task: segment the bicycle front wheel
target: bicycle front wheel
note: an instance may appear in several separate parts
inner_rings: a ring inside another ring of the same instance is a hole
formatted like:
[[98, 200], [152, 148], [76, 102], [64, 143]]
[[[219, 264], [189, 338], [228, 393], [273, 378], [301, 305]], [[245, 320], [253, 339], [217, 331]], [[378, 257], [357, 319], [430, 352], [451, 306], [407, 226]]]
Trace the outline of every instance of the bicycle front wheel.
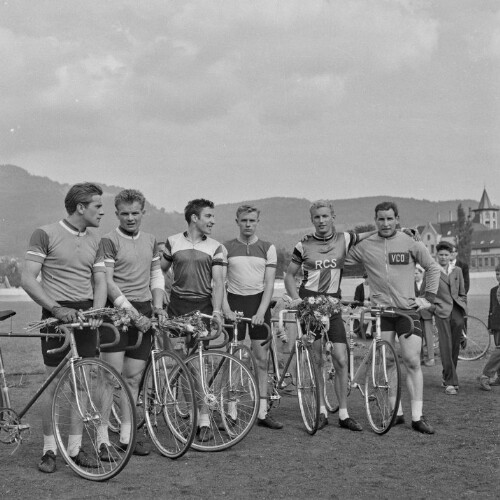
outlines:
[[384, 434], [390, 429], [396, 417], [401, 395], [401, 375], [399, 361], [394, 347], [388, 342], [384, 340], [377, 340], [374, 350], [368, 362], [365, 379], [365, 387], [364, 391], [366, 412], [369, 423], [373, 430], [378, 434]]
[[195, 402], [195, 393], [192, 379], [186, 366], [178, 355], [170, 351], [163, 351], [155, 355], [154, 362], [150, 363], [145, 374], [142, 390], [146, 424], [152, 441], [161, 454], [173, 459], [181, 457], [190, 447], [196, 432], [197, 410]]
[[302, 342], [298, 342], [296, 354], [297, 356], [297, 388], [299, 404], [304, 424], [308, 433], [312, 435], [316, 433], [318, 427], [320, 410], [320, 391], [317, 382], [317, 373], [316, 368], [312, 362], [312, 354], [310, 346], [304, 346]]
[[[53, 431], [60, 454], [71, 469], [83, 478], [96, 481], [104, 481], [117, 475], [127, 464], [135, 447], [136, 429], [135, 406], [128, 387], [115, 369], [98, 359], [84, 359], [69, 365], [62, 374], [56, 386], [52, 407]], [[128, 439], [129, 445], [120, 445], [117, 435], [110, 439], [108, 433], [113, 395], [119, 391], [123, 410], [125, 404], [131, 420], [131, 427]], [[80, 444], [74, 442], [75, 436], [81, 436]]]
[[464, 348], [461, 347], [458, 358], [461, 360], [470, 361], [479, 359], [486, 354], [490, 346], [491, 338], [490, 333], [485, 323], [476, 317], [472, 316], [465, 316], [464, 331], [466, 338], [466, 344]]
[[259, 406], [259, 395], [258, 386], [255, 378], [248, 367], [236, 357], [221, 351], [209, 350], [202, 353], [201, 364], [198, 353], [188, 357], [185, 362], [194, 380], [198, 410], [198, 424], [200, 431], [197, 437], [192, 444], [193, 448], [200, 451], [217, 451], [231, 447], [241, 441], [250, 431], [257, 417]]

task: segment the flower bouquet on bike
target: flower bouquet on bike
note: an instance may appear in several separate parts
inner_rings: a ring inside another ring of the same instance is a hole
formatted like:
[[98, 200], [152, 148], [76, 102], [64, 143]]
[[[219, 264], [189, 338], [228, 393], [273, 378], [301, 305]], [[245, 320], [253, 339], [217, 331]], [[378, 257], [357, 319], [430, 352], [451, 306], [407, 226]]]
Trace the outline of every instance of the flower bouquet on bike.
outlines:
[[320, 295], [313, 297], [305, 297], [297, 307], [297, 315], [300, 321], [304, 326], [304, 331], [307, 332], [304, 336], [306, 341], [313, 342], [316, 338], [316, 333], [324, 334], [328, 331], [330, 324], [330, 317], [335, 314], [341, 312], [341, 304], [339, 300], [331, 296]]

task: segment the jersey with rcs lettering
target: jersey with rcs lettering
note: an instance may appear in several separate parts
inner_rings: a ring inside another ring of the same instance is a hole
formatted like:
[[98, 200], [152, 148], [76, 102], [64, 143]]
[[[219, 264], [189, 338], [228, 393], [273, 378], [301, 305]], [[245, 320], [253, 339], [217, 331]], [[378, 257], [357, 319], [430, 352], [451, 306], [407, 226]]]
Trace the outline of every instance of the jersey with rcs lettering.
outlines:
[[340, 297], [340, 285], [342, 277], [342, 273], [347, 253], [358, 241], [358, 236], [353, 232], [335, 232], [329, 237], [325, 238], [321, 238], [315, 235], [309, 237], [307, 240], [299, 242], [295, 247], [292, 256], [292, 262], [301, 265], [304, 276], [299, 289]]
[[362, 241], [351, 250], [346, 261], [346, 266], [354, 262], [363, 264], [368, 275], [370, 290], [370, 297], [372, 304], [386, 307], [390, 306], [406, 310], [415, 308], [414, 275], [416, 262], [420, 264], [426, 271], [426, 283], [425, 298], [433, 303], [439, 282], [440, 269], [422, 242], [418, 242], [401, 232], [397, 232], [388, 238], [375, 234]]

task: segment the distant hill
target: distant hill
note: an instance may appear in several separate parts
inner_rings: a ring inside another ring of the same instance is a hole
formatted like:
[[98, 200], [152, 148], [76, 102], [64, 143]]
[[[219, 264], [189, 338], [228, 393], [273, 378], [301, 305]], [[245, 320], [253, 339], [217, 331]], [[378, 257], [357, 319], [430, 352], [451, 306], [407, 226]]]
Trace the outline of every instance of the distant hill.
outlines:
[[[65, 215], [63, 199], [70, 185], [58, 183], [46, 177], [32, 175], [22, 168], [11, 165], [1, 165], [0, 170], [0, 255], [23, 256], [30, 234], [38, 226], [59, 220]], [[243, 200], [239, 203], [216, 205], [216, 225], [212, 236], [221, 241], [234, 237], [237, 233], [234, 220], [237, 207], [243, 203], [251, 203], [256, 205], [262, 210], [259, 231], [260, 236], [273, 242], [278, 246], [291, 250], [299, 237], [311, 228], [308, 210], [311, 202], [304, 198], [296, 198], [275, 197], [259, 200]], [[449, 213], [455, 220], [457, 206], [461, 203], [467, 212], [468, 207], [477, 208], [478, 200], [454, 200], [435, 202], [410, 198], [403, 198], [386, 195], [351, 199], [335, 200], [334, 204], [338, 223], [336, 229], [351, 229], [359, 225], [373, 222], [373, 209], [378, 202], [389, 199], [394, 200], [399, 206], [402, 224], [408, 226], [420, 225], [437, 221], [439, 212], [441, 221], [449, 220]], [[176, 212], [167, 212], [150, 204], [146, 204], [147, 213], [143, 220], [143, 229], [156, 235], [159, 241], [185, 228], [184, 215]], [[104, 191], [104, 206], [106, 214], [101, 223], [100, 233], [106, 233], [116, 226], [113, 201], [115, 195], [123, 188], [118, 186], [109, 186], [99, 183]], [[187, 192], [186, 201], [190, 198]]]

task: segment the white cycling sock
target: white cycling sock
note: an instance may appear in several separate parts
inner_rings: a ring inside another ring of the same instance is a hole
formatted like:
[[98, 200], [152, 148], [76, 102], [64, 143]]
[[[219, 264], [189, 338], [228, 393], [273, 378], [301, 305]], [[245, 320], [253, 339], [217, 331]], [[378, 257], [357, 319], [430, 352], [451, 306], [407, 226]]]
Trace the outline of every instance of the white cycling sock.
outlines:
[[110, 444], [108, 430], [108, 425], [106, 424], [100, 424], [97, 429], [97, 444], [98, 448], [100, 447], [102, 443], [103, 443], [109, 446]]
[[206, 413], [200, 414], [202, 413], [200, 413], [198, 421], [198, 426], [201, 427], [210, 427], [210, 422], [209, 415]]
[[416, 422], [420, 420], [422, 416], [423, 405], [423, 401], [413, 400], [412, 399], [411, 404], [412, 420]]
[[324, 415], [326, 417], [328, 417], [328, 413], [325, 405], [320, 405], [320, 413]]
[[43, 449], [43, 454], [44, 456], [47, 451], [51, 451], [54, 452], [57, 456], [57, 447], [54, 435], [50, 435], [50, 436], [43, 435], [43, 444], [44, 442]]
[[68, 438], [68, 442], [67, 451], [70, 457], [76, 457], [80, 451], [82, 439], [82, 435], [69, 435]]
[[349, 416], [348, 412], [346, 408], [340, 408], [339, 411], [339, 418], [340, 420], [344, 420], [348, 418], [349, 418]]
[[120, 442], [124, 444], [128, 444], [130, 442], [131, 428], [132, 428], [131, 423], [127, 422], [126, 423], [122, 422], [121, 424], [120, 431]]
[[260, 398], [260, 403], [258, 417], [260, 419], [265, 419], [267, 414], [267, 398]]

